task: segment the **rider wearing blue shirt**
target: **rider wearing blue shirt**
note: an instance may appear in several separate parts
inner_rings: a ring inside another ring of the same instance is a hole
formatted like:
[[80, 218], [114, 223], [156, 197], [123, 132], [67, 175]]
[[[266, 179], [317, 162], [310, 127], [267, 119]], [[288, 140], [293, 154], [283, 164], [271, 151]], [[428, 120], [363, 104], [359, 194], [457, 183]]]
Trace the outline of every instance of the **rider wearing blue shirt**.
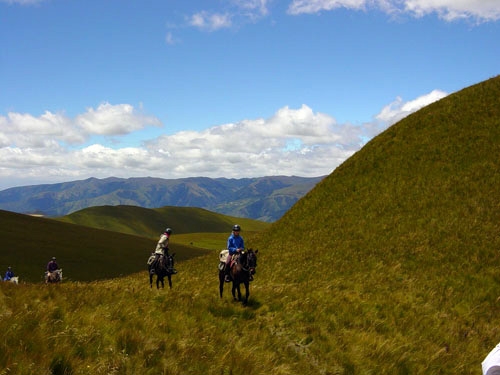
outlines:
[[4, 281], [8, 281], [13, 277], [15, 276], [13, 271], [12, 270], [10, 266], [9, 266], [6, 272], [4, 279]]
[[244, 241], [242, 237], [241, 237], [239, 233], [241, 229], [239, 225], [233, 225], [232, 233], [229, 237], [227, 241], [227, 248], [229, 251], [229, 256], [227, 257], [225, 271], [226, 275], [225, 276], [225, 281], [228, 282], [230, 281], [230, 277], [229, 273], [230, 269], [230, 263], [233, 255], [237, 254], [244, 250]]

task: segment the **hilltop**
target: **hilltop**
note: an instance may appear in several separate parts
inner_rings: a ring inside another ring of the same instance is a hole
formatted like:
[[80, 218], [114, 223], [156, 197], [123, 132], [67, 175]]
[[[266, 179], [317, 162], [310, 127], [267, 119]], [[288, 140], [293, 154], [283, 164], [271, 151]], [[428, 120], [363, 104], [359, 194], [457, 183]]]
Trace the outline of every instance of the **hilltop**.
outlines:
[[500, 76], [456, 92], [405, 118], [375, 138], [314, 187], [281, 218], [263, 231], [245, 237], [246, 245], [260, 250], [256, 277], [251, 286], [250, 304], [246, 308], [232, 302], [226, 289], [224, 299], [219, 299], [217, 288], [217, 250], [181, 263], [172, 290], [149, 291], [141, 274], [89, 284], [69, 283], [53, 288], [0, 284], [0, 312], [0, 326], [5, 338], [0, 344], [0, 367], [28, 375], [35, 368], [45, 373], [100, 374], [322, 374], [479, 374], [482, 359], [500, 339], [500, 270], [500, 157]]
[[271, 224], [251, 219], [234, 217], [220, 214], [199, 208], [191, 207], [164, 207], [156, 209], [150, 209], [134, 206], [100, 206], [87, 208], [57, 219], [61, 221], [100, 229], [104, 228], [108, 230], [151, 238], [157, 238], [166, 226], [173, 228], [175, 237], [180, 234], [199, 233], [223, 233], [226, 238], [234, 223], [238, 223], [243, 227], [245, 232], [261, 231]]
[[280, 218], [291, 206], [311, 189], [325, 176], [310, 178], [291, 176], [270, 176], [266, 177], [235, 179], [198, 177], [175, 179], [164, 179], [147, 177], [123, 179], [112, 177], [104, 179], [91, 178], [86, 180], [62, 183], [17, 187], [0, 191], [0, 209], [21, 213], [36, 213], [51, 217], [63, 216], [88, 207], [111, 205], [128, 205], [149, 208], [158, 208], [166, 206], [195, 207], [203, 208], [221, 214], [272, 222]]

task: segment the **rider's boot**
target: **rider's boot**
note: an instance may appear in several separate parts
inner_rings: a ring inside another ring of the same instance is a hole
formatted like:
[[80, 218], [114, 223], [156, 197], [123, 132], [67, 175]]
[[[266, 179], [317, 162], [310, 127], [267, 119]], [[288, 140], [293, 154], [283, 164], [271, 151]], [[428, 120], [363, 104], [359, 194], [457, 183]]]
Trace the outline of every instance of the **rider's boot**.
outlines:
[[227, 263], [226, 265], [225, 270], [225, 282], [229, 282], [231, 281], [230, 274], [230, 267]]

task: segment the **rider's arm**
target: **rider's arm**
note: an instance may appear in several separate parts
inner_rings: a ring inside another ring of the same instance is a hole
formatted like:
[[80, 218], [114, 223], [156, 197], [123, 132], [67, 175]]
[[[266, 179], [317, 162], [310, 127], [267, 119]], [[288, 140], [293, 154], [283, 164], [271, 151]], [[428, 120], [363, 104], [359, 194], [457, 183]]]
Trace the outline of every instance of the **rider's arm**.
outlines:
[[227, 247], [228, 250], [230, 255], [234, 255], [235, 254], [237, 249], [234, 239], [232, 236], [228, 238]]

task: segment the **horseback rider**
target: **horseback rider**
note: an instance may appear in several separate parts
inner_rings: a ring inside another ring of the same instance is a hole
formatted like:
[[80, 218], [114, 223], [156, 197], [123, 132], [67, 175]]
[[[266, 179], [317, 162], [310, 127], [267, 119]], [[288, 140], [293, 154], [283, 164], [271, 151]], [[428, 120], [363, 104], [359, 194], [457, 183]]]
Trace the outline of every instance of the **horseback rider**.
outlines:
[[[161, 255], [168, 257], [169, 255], [168, 250], [169, 252], [169, 240], [172, 233], [173, 232], [171, 228], [166, 228], [163, 234], [160, 235], [160, 238], [156, 246], [156, 248], [154, 252], [155, 258], [152, 265], [152, 273]], [[172, 273], [177, 273], [176, 269], [172, 269]]]
[[[47, 272], [49, 277], [55, 272], [60, 269], [56, 261], [56, 257], [52, 257], [50, 261], [48, 263], [46, 269], [47, 267]], [[59, 274], [54, 275], [56, 276], [55, 280], [59, 280]]]
[[53, 273], [55, 271], [59, 269], [59, 267], [56, 261], [56, 257], [52, 257], [52, 258], [47, 265], [47, 270], [49, 273]]
[[3, 280], [6, 281], [12, 280], [10, 279], [15, 276], [13, 270], [12, 272], [12, 268], [9, 266], [7, 269], [5, 276]]
[[229, 252], [229, 255], [226, 260], [225, 271], [225, 281], [228, 282], [230, 281], [230, 265], [233, 255], [241, 253], [244, 249], [244, 242], [243, 237], [240, 236], [241, 227], [239, 225], [235, 224], [232, 229], [232, 232], [227, 241], [227, 248]]

